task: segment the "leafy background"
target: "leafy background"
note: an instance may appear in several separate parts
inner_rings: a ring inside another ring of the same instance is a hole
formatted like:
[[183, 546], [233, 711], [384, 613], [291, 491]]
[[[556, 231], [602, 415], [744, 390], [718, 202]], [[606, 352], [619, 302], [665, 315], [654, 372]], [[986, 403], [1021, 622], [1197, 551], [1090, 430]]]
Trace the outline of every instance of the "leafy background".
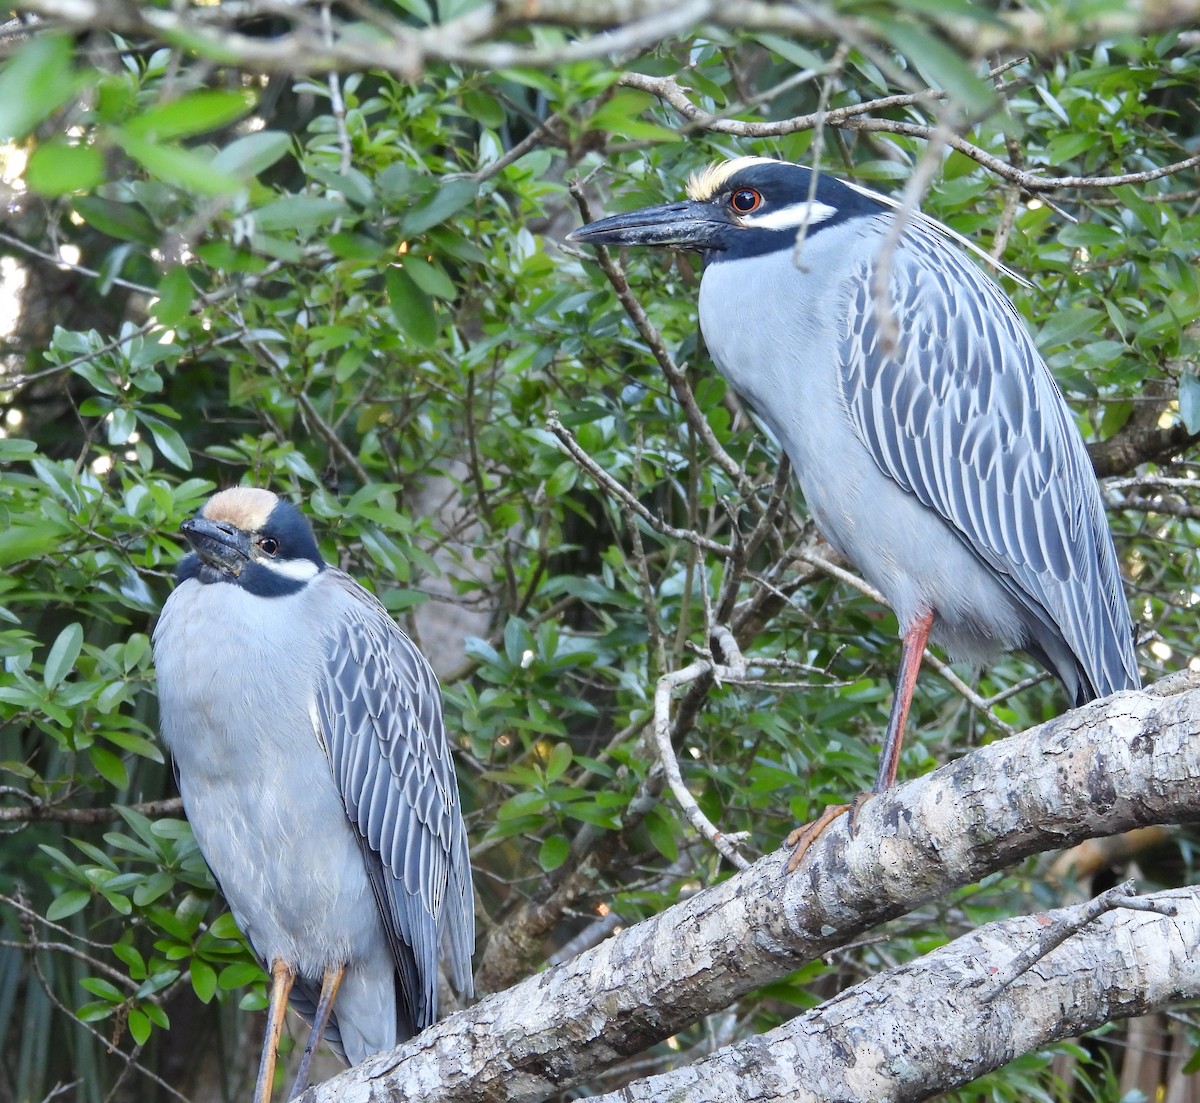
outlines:
[[[778, 454], [712, 369], [696, 333], [697, 269], [667, 254], [628, 257], [628, 287], [561, 240], [582, 218], [678, 197], [689, 172], [748, 151], [807, 162], [899, 194], [930, 149], [924, 129], [951, 119], [976, 147], [1025, 172], [1083, 176], [1149, 172], [1199, 150], [1200, 40], [1174, 31], [1019, 62], [988, 82], [919, 17], [878, 6], [873, 17], [885, 47], [707, 29], [612, 60], [486, 68], [436, 61], [415, 79], [370, 69], [305, 78], [216, 63], [139, 35], [60, 33], [25, 16], [5, 27], [0, 116], [6, 216], [0, 238], [5, 323], [0, 481], [0, 1054], [0, 1100], [234, 1097], [257, 1059], [263, 978], [222, 907], [180, 812], [158, 742], [149, 636], [180, 554], [178, 526], [217, 486], [268, 485], [307, 505], [325, 555], [371, 587], [436, 663], [457, 750], [481, 908], [479, 987], [501, 989], [576, 944], [655, 911], [729, 871], [688, 827], [654, 771], [649, 732], [656, 678], [707, 654], [713, 624], [731, 625], [755, 677], [746, 685], [702, 679], [680, 692], [674, 734], [688, 784], [707, 815], [758, 855], [824, 806], [870, 786], [899, 651], [889, 611], [800, 558], [817, 547], [801, 501], [783, 487]], [[1029, 193], [959, 152], [940, 149], [922, 206], [1032, 280], [1007, 286], [1097, 452], [1149, 680], [1192, 662], [1195, 650], [1196, 464], [1200, 209], [1195, 171], [1122, 186]], [[1045, 859], [973, 887], [888, 928], [886, 936], [784, 979], [654, 1051], [663, 1063], [767, 1026], [991, 918], [1048, 905], [1086, 889]], [[1185, 1015], [1032, 1055], [955, 1094], [962, 1099], [1136, 1098], [1188, 1060], [1196, 1042], [1191, 1017]], [[912, 777], [970, 746], [1061, 712], [1062, 693], [1017, 656], [981, 673], [960, 670], [974, 696], [927, 668], [920, 681], [900, 774]], [[724, 132], [888, 97], [908, 98], [870, 113], [882, 127], [808, 127], [757, 139]], [[1149, 884], [1191, 877], [1191, 836], [1159, 832], [1137, 861]], [[706, 119], [690, 122], [627, 74], [678, 79]], [[540, 27], [515, 38], [549, 54], [573, 41], [569, 31]], [[628, 492], [623, 499], [563, 449], [565, 438]], [[418, 1], [403, 6], [406, 26], [434, 19]], [[632, 325], [620, 294], [643, 305], [647, 325]], [[928, 84], [950, 91], [949, 102], [911, 95]], [[1168, 1050], [1152, 1068], [1127, 1053]], [[268, 38], [271, 20], [238, 28]]]

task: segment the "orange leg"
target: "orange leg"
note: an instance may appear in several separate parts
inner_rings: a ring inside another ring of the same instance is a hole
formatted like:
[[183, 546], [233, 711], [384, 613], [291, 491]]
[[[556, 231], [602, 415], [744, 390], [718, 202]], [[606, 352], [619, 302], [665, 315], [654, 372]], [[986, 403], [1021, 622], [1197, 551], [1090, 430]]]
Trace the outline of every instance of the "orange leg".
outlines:
[[309, 1038], [304, 1051], [294, 1084], [289, 1095], [289, 1100], [294, 1099], [307, 1088], [311, 1062], [315, 1051], [319, 1045], [331, 1014], [337, 993], [345, 973], [345, 964], [325, 971], [322, 987]]
[[929, 612], [917, 620], [902, 638], [902, 653], [896, 691], [884, 739], [875, 783], [870, 794], [861, 794], [850, 804], [828, 806], [819, 818], [792, 831], [783, 845], [795, 848], [787, 864], [786, 872], [791, 873], [798, 868], [812, 844], [831, 822], [846, 813], [850, 812], [850, 832], [854, 832], [856, 818], [863, 804], [872, 796], [894, 785], [906, 725], [917, 676], [933, 621], [933, 613]]
[[879, 793], [894, 785], [906, 725], [918, 673], [934, 617], [932, 610], [916, 621], [902, 638], [902, 654], [895, 695], [884, 739], [878, 772], [872, 792]]
[[279, 1041], [282, 1030], [288, 997], [295, 980], [295, 972], [281, 960], [277, 959], [270, 964], [272, 981], [269, 998], [267, 1028], [262, 1050], [254, 1097], [255, 1103], [269, 1103], [273, 1084]]

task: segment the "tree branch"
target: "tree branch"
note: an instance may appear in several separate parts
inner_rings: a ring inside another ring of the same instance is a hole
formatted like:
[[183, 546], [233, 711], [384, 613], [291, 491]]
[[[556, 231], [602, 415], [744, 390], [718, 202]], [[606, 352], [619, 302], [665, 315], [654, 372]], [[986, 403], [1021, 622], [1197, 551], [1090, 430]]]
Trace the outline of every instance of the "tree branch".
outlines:
[[[723, 1103], [747, 1097], [747, 1083], [754, 1084], [754, 1102], [840, 1099], [902, 1103], [927, 1099], [970, 1081], [1039, 1046], [1086, 1032], [1114, 1019], [1145, 1014], [1200, 995], [1200, 956], [1193, 951], [1200, 937], [1200, 890], [1189, 888], [1141, 898], [1175, 914], [1116, 907], [1093, 919], [1096, 902], [989, 924], [916, 961], [863, 982], [823, 1006], [765, 1034], [733, 1044], [685, 1068], [649, 1078], [593, 1099], [593, 1103], [649, 1103], [669, 1098], [674, 1103]], [[1034, 968], [993, 998], [991, 974], [1007, 969], [1015, 945], [1038, 944], [1045, 926], [1077, 927], [1064, 947], [1043, 957]]]
[[[26, 802], [23, 806], [0, 808], [0, 823], [58, 822], [79, 825], [104, 825], [120, 819], [120, 813], [115, 807], [91, 808], [77, 808], [45, 803], [41, 800], [6, 786], [4, 795], [14, 796]], [[132, 810], [151, 817], [168, 816], [179, 816], [184, 813], [181, 798], [167, 798], [130, 805]]]
[[921, 778], [876, 797], [863, 807], [852, 838], [843, 819], [815, 842], [804, 865], [792, 876], [782, 875], [786, 856], [776, 850], [745, 871], [623, 932], [576, 958], [456, 1014], [390, 1053], [381, 1054], [308, 1093], [307, 1103], [331, 1103], [351, 1093], [357, 1103], [389, 1099], [402, 1091], [407, 1102], [514, 1103], [539, 1100], [585, 1080], [887, 920], [1039, 851], [1146, 824], [1176, 822], [1194, 815], [1200, 796], [1200, 675], [1193, 674], [1158, 693], [1123, 693], [1087, 706], [1025, 733], [993, 744]]
[[[750, 33], [776, 32], [798, 37], [835, 37], [858, 43], [888, 44], [888, 25], [867, 17], [849, 17], [817, 4], [751, 0], [732, 6], [701, 0], [498, 0], [443, 23], [417, 29], [374, 8], [358, 7], [358, 20], [333, 20], [327, 32], [303, 5], [280, 5], [179, 3], [165, 9], [128, 0], [27, 0], [18, 10], [39, 15], [56, 27], [152, 36], [203, 58], [257, 72], [290, 74], [371, 69], [389, 72], [412, 81], [428, 63], [439, 61], [491, 69], [522, 65], [544, 67], [647, 49], [707, 24]], [[949, 13], [932, 19], [933, 29], [953, 41], [968, 58], [1037, 45], [1043, 56], [1112, 37], [1135, 37], [1194, 24], [1200, 16], [1200, 0], [1133, 0], [1083, 19], [1067, 16], [1057, 5], [1041, 10], [1026, 9], [974, 18]], [[600, 32], [560, 42], [553, 39], [528, 45], [496, 40], [540, 24]], [[272, 36], [246, 34], [233, 28], [267, 12], [276, 20], [290, 19], [290, 28]]]

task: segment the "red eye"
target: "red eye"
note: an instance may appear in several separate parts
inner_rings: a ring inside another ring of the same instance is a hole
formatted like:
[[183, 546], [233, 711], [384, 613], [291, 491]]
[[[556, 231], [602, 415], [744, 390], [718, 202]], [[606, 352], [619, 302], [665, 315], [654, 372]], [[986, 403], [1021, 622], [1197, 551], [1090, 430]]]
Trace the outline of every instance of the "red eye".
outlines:
[[741, 188], [731, 194], [729, 204], [736, 213], [744, 215], [751, 213], [760, 207], [762, 203], [762, 196], [757, 190], [750, 188]]

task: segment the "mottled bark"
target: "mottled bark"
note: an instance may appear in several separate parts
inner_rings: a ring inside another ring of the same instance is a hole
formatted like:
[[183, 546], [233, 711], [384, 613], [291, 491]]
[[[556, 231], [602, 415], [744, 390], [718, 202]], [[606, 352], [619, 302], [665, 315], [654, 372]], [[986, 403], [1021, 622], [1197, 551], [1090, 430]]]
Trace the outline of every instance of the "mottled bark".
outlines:
[[[825, 831], [796, 875], [784, 876], [785, 853], [777, 851], [736, 876], [603, 942], [585, 953], [449, 1018], [412, 1041], [310, 1091], [309, 1103], [402, 1097], [407, 1101], [534, 1101], [586, 1079], [735, 1001], [740, 995], [850, 941], [876, 925], [1036, 852], [1143, 825], [1194, 818], [1200, 801], [1200, 679], [1195, 677], [1172, 696], [1130, 692], [1090, 705], [1022, 734], [993, 744], [866, 803], [851, 838], [844, 818]], [[988, 1042], [979, 1036], [963, 1042], [966, 1069]], [[869, 994], [856, 1013], [869, 1018], [881, 1010]], [[910, 1055], [919, 1081], [922, 1058], [915, 1041]], [[932, 985], [938, 959], [923, 959]], [[1021, 949], [1018, 925], [1008, 956]], [[727, 1102], [743, 1097], [725, 1088]]]
[[1147, 899], [1171, 907], [1174, 916], [1118, 908], [1079, 931], [993, 999], [992, 975], [1006, 968], [1017, 948], [1037, 942], [1043, 926], [1057, 915], [1028, 916], [990, 924], [914, 962], [862, 982], [825, 1005], [767, 1033], [721, 1049], [686, 1068], [641, 1080], [616, 1093], [595, 1097], [591, 1103], [785, 1103], [885, 1103], [925, 1100], [972, 1080], [1040, 1046], [1090, 1030], [1116, 1018], [1141, 1015], [1200, 994], [1200, 891], [1188, 889], [1161, 893]]

